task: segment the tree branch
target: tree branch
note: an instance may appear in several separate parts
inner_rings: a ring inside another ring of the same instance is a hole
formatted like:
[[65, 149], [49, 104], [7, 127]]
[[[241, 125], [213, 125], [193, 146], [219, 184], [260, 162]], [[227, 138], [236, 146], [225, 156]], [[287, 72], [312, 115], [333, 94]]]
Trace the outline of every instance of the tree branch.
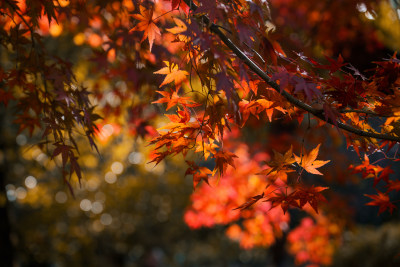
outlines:
[[337, 111], [339, 111], [339, 113], [360, 113], [368, 115], [371, 117], [380, 117], [384, 118], [393, 117], [399, 117], [399, 115], [391, 114], [387, 115], [381, 114], [376, 113], [370, 110], [360, 109], [362, 110], [348, 109], [342, 109]]
[[[348, 132], [361, 136], [391, 141], [400, 142], [400, 138], [392, 135], [369, 132], [358, 129], [348, 125], [339, 121], [332, 121], [329, 117], [326, 121], [323, 110], [316, 109], [298, 99], [287, 92], [281, 89], [279, 85], [275, 82], [255, 63], [251, 59], [246, 56], [244, 52], [240, 49], [222, 32], [218, 26], [213, 23], [210, 24], [210, 19], [205, 15], [200, 16], [204, 22], [209, 26], [210, 31], [217, 35], [227, 47], [231, 49], [234, 54], [245, 64], [263, 80], [276, 91], [284, 97], [285, 97], [287, 101], [299, 108], [312, 114], [316, 117], [330, 124], [338, 127]], [[193, 12], [198, 8], [196, 4], [191, 0], [183, 0]]]

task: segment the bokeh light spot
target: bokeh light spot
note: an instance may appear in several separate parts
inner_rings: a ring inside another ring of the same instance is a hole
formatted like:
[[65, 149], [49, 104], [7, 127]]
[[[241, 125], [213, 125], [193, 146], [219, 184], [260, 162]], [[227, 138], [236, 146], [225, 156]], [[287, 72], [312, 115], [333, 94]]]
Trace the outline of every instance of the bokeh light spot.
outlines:
[[26, 189], [22, 187], [18, 187], [15, 192], [15, 196], [19, 199], [24, 199], [26, 197], [27, 193]]
[[112, 220], [112, 216], [110, 214], [106, 213], [105, 213], [101, 215], [100, 220], [101, 223], [106, 226], [111, 224], [113, 219]]
[[105, 181], [110, 184], [112, 184], [116, 182], [117, 180], [117, 176], [112, 172], [107, 172], [105, 175]]
[[96, 201], [92, 203], [92, 207], [91, 210], [94, 214], [98, 214], [102, 212], [103, 211], [103, 207], [102, 203]]
[[27, 142], [27, 137], [23, 134], [19, 134], [16, 138], [16, 143], [20, 146], [22, 146], [26, 144]]
[[121, 162], [113, 162], [111, 166], [111, 169], [114, 174], [121, 174], [123, 172], [123, 168], [124, 168]]
[[32, 189], [36, 187], [37, 183], [37, 182], [36, 178], [32, 176], [28, 176], [27, 178], [26, 176], [25, 183], [26, 187], [30, 189]]
[[62, 191], [58, 191], [60, 192], [57, 192], [55, 196], [55, 200], [59, 203], [61, 203], [61, 204], [66, 202], [68, 198], [66, 193]]
[[133, 152], [129, 154], [128, 159], [131, 164], [140, 164], [142, 162], [143, 158], [142, 153], [138, 152]]
[[80, 206], [81, 210], [86, 211], [88, 211], [92, 209], [92, 205], [91, 201], [87, 199], [83, 199], [80, 203]]

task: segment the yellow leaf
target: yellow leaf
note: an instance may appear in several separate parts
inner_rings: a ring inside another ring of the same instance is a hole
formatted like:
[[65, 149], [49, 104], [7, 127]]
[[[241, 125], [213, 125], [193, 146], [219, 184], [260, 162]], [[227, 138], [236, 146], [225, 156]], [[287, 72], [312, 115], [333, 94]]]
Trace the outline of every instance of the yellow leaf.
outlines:
[[189, 73], [185, 71], [179, 69], [177, 64], [173, 63], [170, 64], [167, 60], [163, 62], [168, 66], [163, 68], [158, 71], [154, 72], [156, 74], [165, 74], [167, 75], [164, 80], [160, 86], [161, 87], [166, 84], [170, 83], [174, 81], [175, 82], [175, 86], [177, 87], [185, 80], [187, 75], [189, 75]]
[[153, 16], [153, 9], [146, 9], [145, 7], [141, 6], [140, 7], [140, 14], [133, 14], [132, 16], [136, 19], [140, 21], [135, 27], [130, 30], [130, 32], [135, 31], [144, 31], [144, 33], [143, 37], [141, 41], [143, 42], [147, 37], [149, 42], [150, 47], [150, 51], [151, 51], [154, 40], [156, 36], [156, 34], [161, 35], [159, 28], [157, 27], [152, 18]]
[[320, 143], [317, 147], [312, 150], [309, 154], [299, 157], [294, 154], [293, 154], [297, 163], [307, 171], [307, 172], [318, 175], [323, 175], [316, 169], [323, 166], [329, 162], [331, 161], [329, 160], [326, 161], [316, 160], [319, 152]]
[[172, 33], [174, 34], [178, 34], [186, 31], [187, 29], [186, 24], [184, 22], [177, 18], [173, 18], [174, 21], [177, 26], [174, 27], [169, 29], [166, 29], [167, 31]]

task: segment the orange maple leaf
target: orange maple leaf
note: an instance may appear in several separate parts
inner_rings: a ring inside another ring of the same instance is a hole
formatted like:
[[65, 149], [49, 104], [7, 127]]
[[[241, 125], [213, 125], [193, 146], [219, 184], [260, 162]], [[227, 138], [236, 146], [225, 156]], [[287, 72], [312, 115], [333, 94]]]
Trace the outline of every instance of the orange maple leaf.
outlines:
[[293, 154], [297, 163], [302, 167], [308, 172], [313, 174], [322, 175], [317, 169], [318, 168], [323, 166], [329, 162], [331, 161], [329, 160], [326, 161], [316, 160], [319, 152], [320, 143], [317, 147], [312, 150], [309, 154], [299, 157], [294, 154]]
[[274, 150], [273, 149], [274, 155], [273, 160], [268, 162], [267, 163], [270, 168], [265, 169], [258, 173], [255, 174], [259, 175], [267, 175], [277, 173], [281, 171], [288, 173], [288, 172], [292, 172], [295, 170], [290, 169], [290, 166], [296, 161], [293, 157], [292, 146], [290, 148], [284, 155]]
[[209, 185], [209, 181], [208, 181], [210, 173], [211, 174], [212, 174], [211, 170], [206, 167], [201, 167], [196, 164], [192, 161], [186, 161], [190, 167], [186, 170], [185, 176], [188, 175], [193, 175], [193, 187], [194, 191], [199, 182], [203, 180], [203, 181]]
[[174, 63], [171, 63], [167, 61], [164, 61], [167, 67], [165, 67], [153, 73], [158, 74], [165, 74], [167, 75], [164, 80], [161, 84], [160, 87], [173, 81], [175, 82], [176, 89], [183, 82], [189, 74], [188, 72], [183, 70], [179, 70], [178, 65]]
[[388, 166], [384, 168], [378, 165], [371, 164], [367, 155], [365, 153], [364, 157], [364, 161], [360, 164], [361, 165], [355, 166], [352, 165], [348, 168], [353, 169], [353, 173], [362, 173], [362, 175], [363, 179], [370, 178], [374, 178], [373, 186], [375, 187], [381, 180], [385, 181], [387, 184], [389, 181], [389, 175], [393, 173], [393, 170]]
[[204, 140], [199, 140], [195, 143], [197, 143], [197, 146], [195, 152], [199, 152], [203, 153], [204, 158], [206, 161], [211, 154], [216, 154], [216, 148], [220, 147], [219, 146], [215, 144], [213, 139], [209, 139], [209, 142], [205, 142]]
[[172, 92], [172, 93], [164, 91], [155, 91], [162, 95], [164, 96], [157, 101], [153, 101], [152, 104], [157, 103], [167, 103], [167, 109], [165, 110], [168, 110], [176, 105], [180, 104], [181, 105], [185, 108], [190, 107], [196, 107], [201, 105], [197, 103], [196, 103], [188, 97], [180, 97], [177, 92], [177, 91]]
[[174, 21], [177, 26], [176, 26], [172, 28], [166, 29], [167, 31], [172, 33], [174, 34], [178, 34], [186, 31], [187, 29], [187, 27], [185, 23], [179, 19], [177, 18], [173, 18]]
[[140, 14], [133, 14], [132, 16], [136, 19], [140, 21], [135, 27], [130, 30], [130, 32], [137, 31], [144, 31], [144, 33], [143, 37], [141, 41], [142, 43], [147, 37], [148, 39], [150, 47], [149, 50], [151, 51], [152, 47], [156, 34], [161, 35], [160, 31], [156, 24], [154, 23], [153, 18], [153, 8], [149, 9], [144, 8], [146, 7], [140, 6]]
[[185, 123], [189, 122], [190, 118], [190, 114], [188, 110], [185, 107], [184, 110], [180, 110], [178, 106], [178, 108], [177, 115], [173, 114], [163, 114], [166, 116], [174, 123]]

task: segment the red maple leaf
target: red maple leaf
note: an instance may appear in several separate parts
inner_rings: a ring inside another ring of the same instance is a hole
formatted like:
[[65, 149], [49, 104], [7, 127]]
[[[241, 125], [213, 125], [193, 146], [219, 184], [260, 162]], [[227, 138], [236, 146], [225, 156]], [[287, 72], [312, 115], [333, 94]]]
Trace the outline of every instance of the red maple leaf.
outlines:
[[299, 199], [300, 203], [300, 207], [302, 207], [308, 202], [313, 209], [318, 213], [318, 203], [322, 201], [326, 201], [325, 197], [319, 192], [321, 192], [329, 188], [327, 187], [317, 187], [311, 186], [313, 187], [300, 187], [298, 191], [295, 192], [295, 198]]
[[313, 98], [313, 96], [320, 97], [322, 96], [321, 92], [317, 89], [317, 85], [316, 84], [311, 82], [307, 82], [304, 78], [298, 76], [294, 76], [293, 78], [292, 76], [292, 81], [295, 82], [295, 89], [294, 93], [304, 92], [305, 95], [308, 101], [311, 102]]
[[185, 175], [193, 175], [193, 189], [195, 190], [196, 187], [201, 180], [202, 180], [209, 185], [209, 180], [208, 182], [209, 177], [212, 173], [211, 170], [206, 167], [203, 167], [199, 166], [192, 161], [186, 161], [186, 162], [190, 167], [186, 170]]
[[234, 154], [228, 151], [224, 150], [221, 150], [212, 156], [215, 158], [216, 165], [215, 168], [213, 172], [213, 175], [218, 171], [221, 177], [225, 172], [227, 167], [229, 165], [231, 165], [233, 167], [235, 167], [233, 159], [238, 157]]
[[144, 33], [143, 37], [141, 41], [143, 42], [147, 37], [149, 42], [150, 47], [149, 50], [151, 51], [155, 37], [158, 33], [159, 36], [161, 34], [159, 29], [153, 20], [153, 8], [149, 9], [144, 8], [146, 7], [140, 6], [140, 14], [133, 14], [132, 16], [136, 19], [140, 21], [135, 27], [130, 30], [130, 32], [135, 31], [144, 31]]
[[295, 195], [296, 191], [288, 195], [284, 193], [275, 193], [275, 196], [265, 200], [266, 202], [269, 201], [271, 202], [271, 209], [275, 207], [280, 205], [284, 213], [286, 213], [286, 212], [290, 206], [298, 208], [302, 208], [301, 207], [298, 201], [298, 200]]
[[389, 196], [386, 194], [378, 191], [378, 195], [368, 195], [366, 194], [364, 195], [374, 200], [370, 202], [365, 205], [374, 206], [378, 206], [379, 208], [378, 215], [388, 209], [391, 214], [396, 207], [392, 202], [390, 202]]
[[337, 60], [331, 58], [327, 56], [324, 57], [328, 60], [330, 64], [328, 65], [322, 65], [318, 64], [317, 67], [320, 68], [329, 70], [329, 71], [331, 74], [341, 69], [342, 67], [347, 65], [347, 63], [344, 63], [343, 57], [340, 54]]
[[390, 192], [395, 190], [396, 192], [400, 191], [400, 182], [399, 180], [395, 180], [395, 181], [390, 180], [386, 186], [388, 188], [387, 192]]
[[364, 160], [360, 165], [356, 166], [351, 165], [349, 168], [353, 169], [353, 173], [362, 173], [362, 175], [363, 179], [372, 178], [374, 178], [374, 181], [373, 185], [374, 187], [382, 180], [388, 183], [390, 174], [394, 171], [388, 166], [384, 168], [378, 165], [375, 165], [371, 164], [367, 155], [364, 155]]
[[200, 5], [199, 6], [195, 12], [197, 14], [202, 13], [206, 13], [210, 19], [211, 22], [214, 22], [214, 20], [217, 16], [219, 13], [217, 6], [217, 1], [213, 0], [199, 0]]

